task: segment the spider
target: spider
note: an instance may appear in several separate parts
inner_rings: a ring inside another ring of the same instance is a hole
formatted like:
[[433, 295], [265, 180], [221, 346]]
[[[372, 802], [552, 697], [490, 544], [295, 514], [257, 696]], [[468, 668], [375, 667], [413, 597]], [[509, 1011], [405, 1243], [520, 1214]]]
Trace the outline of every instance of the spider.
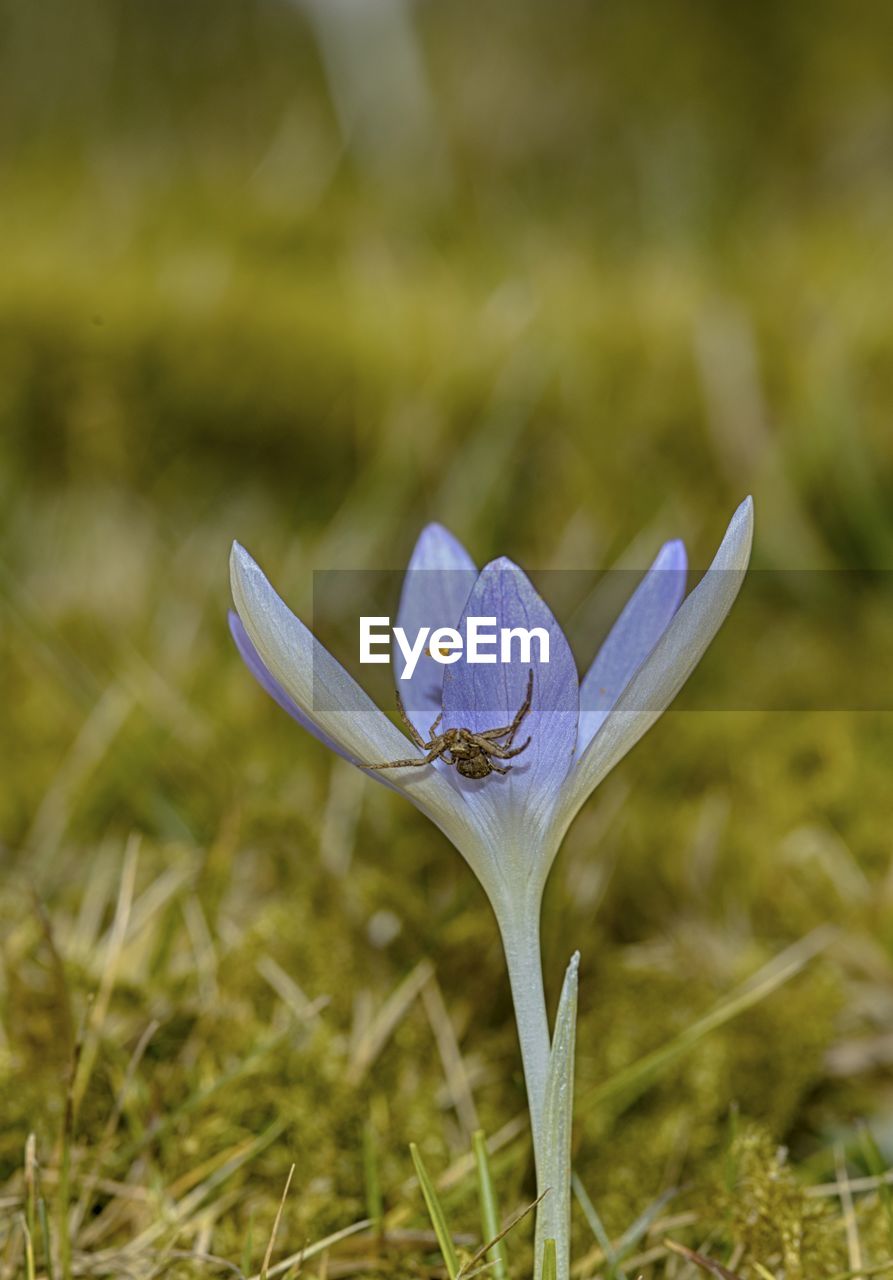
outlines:
[[[465, 728], [453, 728], [434, 734], [443, 716], [442, 710], [429, 730], [429, 739], [426, 743], [408, 718], [398, 691], [397, 696], [398, 709], [414, 743], [427, 754], [421, 758], [411, 758], [364, 766], [370, 769], [378, 770], [401, 767], [417, 767], [431, 764], [440, 757], [450, 765], [454, 765], [461, 776], [472, 779], [483, 779], [493, 772], [506, 775], [512, 766], [502, 767], [494, 762], [494, 758], [502, 760], [513, 758], [523, 752], [530, 743], [530, 737], [518, 747], [512, 748], [512, 742], [521, 723], [530, 710], [533, 684], [533, 669], [529, 673], [525, 698], [512, 722], [505, 726], [478, 732]], [[501, 738], [507, 739], [503, 744], [497, 741]]]

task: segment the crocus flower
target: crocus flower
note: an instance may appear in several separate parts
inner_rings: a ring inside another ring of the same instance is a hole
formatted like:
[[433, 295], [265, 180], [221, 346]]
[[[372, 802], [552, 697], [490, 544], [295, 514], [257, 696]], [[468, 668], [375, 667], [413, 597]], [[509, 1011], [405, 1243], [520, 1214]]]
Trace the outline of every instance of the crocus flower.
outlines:
[[[543, 1129], [549, 1089], [550, 1036], [544, 998], [539, 946], [539, 916], [543, 888], [563, 836], [585, 800], [674, 699], [725, 618], [739, 590], [750, 555], [753, 516], [750, 498], [737, 509], [708, 572], [686, 598], [686, 555], [681, 541], [666, 543], [630, 599], [582, 680], [562, 628], [520, 568], [503, 557], [479, 570], [461, 543], [440, 524], [426, 526], [414, 548], [404, 583], [397, 622], [412, 637], [421, 626], [465, 628], [466, 618], [495, 618], [497, 628], [544, 628], [549, 637], [549, 662], [537, 661], [535, 643], [530, 662], [442, 665], [425, 654], [408, 681], [397, 680], [409, 718], [425, 742], [436, 717], [442, 712], [440, 729], [463, 728], [478, 732], [511, 723], [524, 700], [530, 666], [534, 669], [532, 704], [522, 726], [530, 745], [511, 761], [510, 773], [463, 779], [446, 761], [367, 774], [405, 795], [444, 832], [474, 870], [492, 902], [503, 939], [518, 1024], [541, 1192], [554, 1172], [545, 1168], [550, 1141]], [[283, 602], [247, 551], [234, 543], [231, 560], [232, 591], [237, 612], [231, 615], [231, 630], [244, 661], [267, 692], [318, 739], [357, 766], [424, 756], [424, 752], [381, 710]]]

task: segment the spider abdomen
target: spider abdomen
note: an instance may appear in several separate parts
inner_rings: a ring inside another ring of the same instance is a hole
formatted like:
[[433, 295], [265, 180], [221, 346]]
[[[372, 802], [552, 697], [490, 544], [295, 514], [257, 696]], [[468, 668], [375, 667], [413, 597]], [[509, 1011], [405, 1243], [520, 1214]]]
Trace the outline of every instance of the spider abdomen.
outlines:
[[488, 776], [492, 771], [492, 766], [488, 757], [481, 749], [473, 746], [469, 748], [468, 754], [458, 758], [454, 757], [457, 771], [461, 776], [472, 779], [479, 779]]
[[470, 731], [459, 729], [446, 732], [451, 738], [448, 749], [453, 763], [461, 776], [472, 779], [480, 779], [488, 776], [493, 770], [489, 755], [482, 745], [473, 738]]

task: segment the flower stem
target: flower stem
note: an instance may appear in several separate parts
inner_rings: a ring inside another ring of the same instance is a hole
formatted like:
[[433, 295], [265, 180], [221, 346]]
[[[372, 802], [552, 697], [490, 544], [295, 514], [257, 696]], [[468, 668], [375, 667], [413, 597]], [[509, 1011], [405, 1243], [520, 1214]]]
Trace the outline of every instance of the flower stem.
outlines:
[[531, 1121], [538, 1194], [542, 1194], [545, 1189], [543, 1182], [546, 1172], [543, 1166], [543, 1120], [550, 1051], [550, 1037], [543, 982], [540, 946], [539, 904], [535, 910], [519, 919], [500, 920], [500, 924], [517, 1024]]

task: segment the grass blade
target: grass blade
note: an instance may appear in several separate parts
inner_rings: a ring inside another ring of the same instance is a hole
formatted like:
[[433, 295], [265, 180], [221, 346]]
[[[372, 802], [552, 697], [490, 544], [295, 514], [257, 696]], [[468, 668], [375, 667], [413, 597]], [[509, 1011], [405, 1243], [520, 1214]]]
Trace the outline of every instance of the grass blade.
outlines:
[[620, 1265], [619, 1257], [595, 1208], [578, 1176], [574, 1173], [572, 1183], [574, 1192], [590, 1227], [603, 1253], [607, 1266], [607, 1280], [627, 1280], [625, 1273]]
[[274, 1247], [279, 1228], [284, 1207], [295, 1169], [295, 1164], [292, 1162], [285, 1185], [275, 1217], [260, 1272], [261, 1280], [268, 1280], [268, 1276]]
[[543, 1250], [543, 1257], [541, 1275], [541, 1280], [557, 1280], [557, 1251], [555, 1239], [551, 1237], [545, 1240]]
[[418, 1179], [430, 1218], [450, 1280], [456, 1280], [460, 1269], [459, 1262], [445, 1216], [433, 1183], [425, 1167], [416, 1144], [411, 1142], [410, 1150]]
[[508, 1261], [504, 1242], [500, 1235], [500, 1219], [494, 1189], [484, 1133], [480, 1129], [473, 1134], [473, 1146], [477, 1171], [483, 1240], [495, 1242], [486, 1250], [485, 1256], [491, 1264], [491, 1274], [495, 1280], [507, 1280], [508, 1272]]
[[652, 1203], [648, 1205], [623, 1234], [617, 1243], [616, 1252], [618, 1258], [623, 1259], [635, 1248], [665, 1207], [678, 1193], [676, 1188], [671, 1188], [656, 1198]]
[[27, 1219], [25, 1213], [19, 1213], [17, 1217], [20, 1224], [24, 1240], [25, 1274], [27, 1280], [35, 1280], [35, 1258], [33, 1244], [33, 1238], [29, 1230]]
[[36, 1185], [37, 1181], [36, 1170], [36, 1137], [32, 1131], [26, 1139], [24, 1176], [25, 1190], [25, 1206], [24, 1223], [26, 1235], [26, 1280], [35, 1280], [36, 1269], [35, 1263], [36, 1205]]
[[364, 1125], [363, 1138], [363, 1158], [367, 1216], [372, 1222], [377, 1233], [381, 1234], [384, 1214], [379, 1165], [377, 1136], [371, 1118]]
[[55, 1280], [55, 1272], [53, 1260], [51, 1232], [45, 1199], [41, 1196], [38, 1202], [38, 1217], [44, 1254], [45, 1266], [48, 1280]]
[[[323, 1255], [343, 1241], [368, 1229], [371, 1225], [368, 1219], [363, 1219], [306, 1246], [270, 1268], [268, 1274], [268, 1280], [274, 1280], [291, 1272], [296, 1268], [298, 1273], [307, 1261], [315, 1257]], [[259, 1273], [250, 1278], [250, 1280], [261, 1280]]]

